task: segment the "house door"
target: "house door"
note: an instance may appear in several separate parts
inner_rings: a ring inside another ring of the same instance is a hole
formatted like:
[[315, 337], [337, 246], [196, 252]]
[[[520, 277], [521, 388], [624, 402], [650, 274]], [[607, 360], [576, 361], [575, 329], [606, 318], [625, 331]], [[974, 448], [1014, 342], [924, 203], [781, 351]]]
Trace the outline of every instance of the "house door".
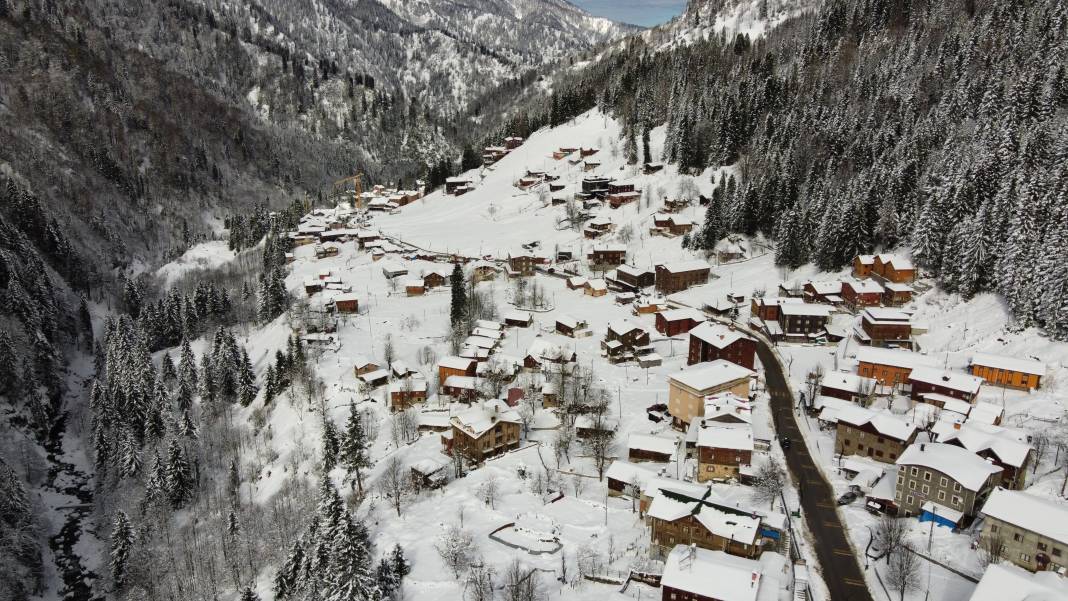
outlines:
[[872, 458], [874, 451], [875, 450], [871, 447], [869, 447], [867, 451], [867, 455]]
[[1043, 553], [1038, 553], [1035, 557], [1036, 566], [1039, 571], [1047, 570], [1050, 562], [1050, 558], [1047, 554]]

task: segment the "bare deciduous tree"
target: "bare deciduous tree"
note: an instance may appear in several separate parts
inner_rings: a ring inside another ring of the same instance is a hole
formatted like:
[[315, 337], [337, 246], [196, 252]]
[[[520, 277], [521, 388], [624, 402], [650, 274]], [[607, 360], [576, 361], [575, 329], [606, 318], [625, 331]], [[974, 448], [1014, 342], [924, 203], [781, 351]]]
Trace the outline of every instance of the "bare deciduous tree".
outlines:
[[890, 587], [899, 592], [899, 601], [904, 601], [907, 592], [918, 588], [920, 584], [920, 560], [907, 543], [900, 546], [895, 553], [888, 556], [887, 577], [887, 582]]
[[491, 475], [479, 486], [478, 491], [479, 498], [488, 506], [493, 510], [500, 494], [500, 483], [496, 476]]
[[991, 533], [983, 537], [980, 541], [978, 550], [980, 559], [984, 565], [990, 565], [998, 562], [1003, 558], [1005, 549], [1004, 540], [1000, 535]]
[[410, 480], [405, 472], [404, 466], [398, 457], [393, 456], [386, 461], [383, 471], [379, 477], [379, 490], [389, 502], [400, 517], [404, 502], [410, 491]]
[[468, 601], [493, 601], [494, 597], [494, 593], [493, 578], [495, 574], [493, 568], [481, 561], [472, 564], [466, 583], [466, 597]]
[[780, 496], [786, 484], [786, 474], [776, 458], [771, 458], [759, 468], [755, 476], [754, 482], [755, 496], [758, 500], [769, 502], [773, 510], [775, 502]]
[[538, 573], [535, 569], [526, 567], [518, 559], [514, 559], [507, 567], [503, 576], [503, 593], [502, 600], [507, 601], [540, 601], [545, 598], [545, 591]]
[[456, 579], [469, 567], [476, 551], [475, 543], [471, 533], [455, 525], [447, 525], [435, 545], [440, 557], [453, 574]]
[[893, 516], [884, 514], [880, 519], [876, 526], [874, 533], [888, 556], [896, 552], [899, 547], [905, 543], [907, 539], [908, 529], [906, 522]]

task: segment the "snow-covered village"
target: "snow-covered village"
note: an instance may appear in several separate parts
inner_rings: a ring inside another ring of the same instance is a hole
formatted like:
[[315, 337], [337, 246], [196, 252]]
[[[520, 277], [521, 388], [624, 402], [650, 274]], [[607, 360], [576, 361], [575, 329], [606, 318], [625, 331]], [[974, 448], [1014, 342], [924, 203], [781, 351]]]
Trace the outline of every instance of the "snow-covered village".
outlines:
[[[1033, 53], [1065, 58], [1068, 16], [1042, 3], [960, 3], [961, 19], [931, 6], [877, 7], [862, 1], [690, 0], [668, 13], [634, 12], [651, 23], [641, 27], [547, 0], [503, 8], [496, 2], [375, 2], [352, 14], [323, 5], [312, 26], [272, 0], [264, 5], [182, 2], [159, 14], [156, 34], [105, 27], [71, 39], [94, 48], [138, 48], [191, 82], [189, 124], [204, 131], [172, 168], [163, 150], [127, 173], [127, 159], [105, 149], [94, 155], [96, 191], [117, 187], [136, 200], [102, 210], [94, 197], [65, 214], [42, 182], [79, 189], [0, 155], [5, 205], [0, 215], [0, 430], [0, 600], [369, 601], [1068, 601], [1068, 181], [1065, 164], [1068, 75], [1057, 57], [1049, 67], [1019, 66], [1004, 39], [980, 45], [998, 19], [1014, 19]], [[32, 1], [0, 0], [0, 30], [26, 37], [97, 14], [128, 27], [143, 8], [97, 7], [50, 18]], [[214, 30], [213, 55], [253, 70], [242, 88], [171, 53], [171, 29], [207, 45], [200, 26]], [[945, 82], [912, 85], [864, 72], [892, 61], [924, 63]], [[946, 83], [959, 71], [993, 70], [1011, 62], [1022, 84]], [[243, 116], [214, 151], [215, 123], [226, 127], [232, 84]], [[168, 131], [145, 112], [127, 130]], [[171, 188], [189, 192], [186, 209], [163, 206]], [[488, 79], [476, 85], [455, 62], [469, 61]], [[297, 59], [325, 31], [321, 59]], [[407, 58], [382, 36], [408, 39]], [[113, 57], [128, 74], [142, 59]], [[118, 91], [100, 104], [132, 102]], [[972, 55], [951, 59], [968, 38]], [[244, 47], [217, 46], [225, 34]], [[797, 44], [805, 58], [783, 58]]]

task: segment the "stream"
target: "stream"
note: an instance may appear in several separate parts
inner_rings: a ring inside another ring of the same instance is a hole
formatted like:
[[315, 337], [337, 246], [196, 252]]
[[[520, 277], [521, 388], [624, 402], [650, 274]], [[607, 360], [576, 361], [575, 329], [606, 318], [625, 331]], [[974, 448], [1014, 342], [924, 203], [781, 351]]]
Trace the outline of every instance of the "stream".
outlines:
[[93, 495], [91, 477], [74, 464], [67, 461], [63, 443], [70, 412], [65, 411], [58, 416], [49, 432], [45, 445], [49, 467], [45, 488], [61, 498], [66, 497], [69, 501], [65, 504], [58, 500], [54, 509], [57, 514], [64, 516], [62, 526], [58, 533], [48, 539], [57, 573], [61, 580], [57, 596], [68, 601], [95, 601], [103, 599], [93, 593], [93, 584], [100, 576], [86, 567], [76, 547], [84, 534], [83, 522], [90, 517], [93, 509]]

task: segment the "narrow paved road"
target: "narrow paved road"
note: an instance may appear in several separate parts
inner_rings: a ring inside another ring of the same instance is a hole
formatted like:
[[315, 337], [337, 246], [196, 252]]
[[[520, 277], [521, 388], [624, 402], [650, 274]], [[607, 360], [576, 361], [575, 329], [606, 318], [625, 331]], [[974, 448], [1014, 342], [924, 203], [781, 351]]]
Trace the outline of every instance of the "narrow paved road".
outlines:
[[832, 488], [818, 469], [809, 453], [797, 424], [794, 409], [795, 403], [780, 363], [776, 359], [771, 348], [757, 338], [757, 352], [764, 367], [767, 386], [771, 396], [771, 408], [776, 430], [780, 436], [786, 435], [792, 442], [790, 449], [785, 452], [788, 467], [798, 484], [803, 515], [815, 540], [815, 550], [822, 568], [823, 578], [829, 590], [832, 601], [873, 601], [836, 510], [835, 499]]

